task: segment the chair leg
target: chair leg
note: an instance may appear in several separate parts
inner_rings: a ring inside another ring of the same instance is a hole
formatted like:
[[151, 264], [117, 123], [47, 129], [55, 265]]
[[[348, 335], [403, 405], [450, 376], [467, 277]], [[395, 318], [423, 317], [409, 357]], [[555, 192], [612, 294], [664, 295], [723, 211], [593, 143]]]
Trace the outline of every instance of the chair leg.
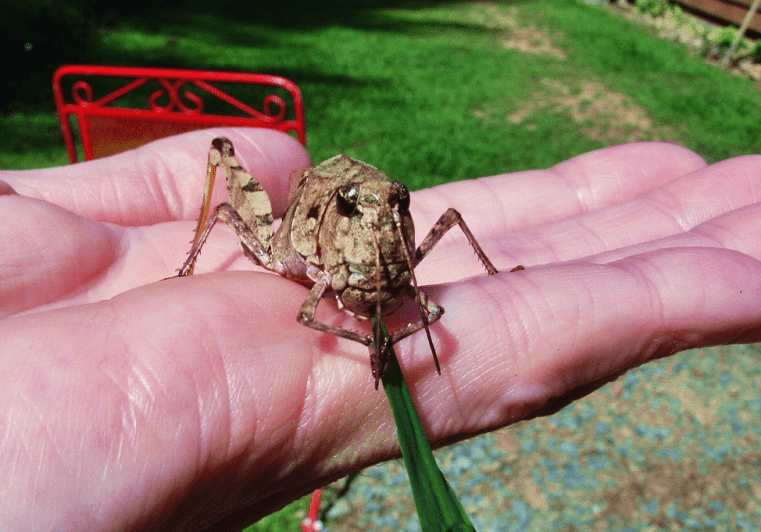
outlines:
[[306, 519], [301, 524], [302, 532], [320, 532], [322, 529], [322, 524], [319, 520], [319, 510], [322, 492], [322, 489], [318, 489], [313, 492], [308, 515]]

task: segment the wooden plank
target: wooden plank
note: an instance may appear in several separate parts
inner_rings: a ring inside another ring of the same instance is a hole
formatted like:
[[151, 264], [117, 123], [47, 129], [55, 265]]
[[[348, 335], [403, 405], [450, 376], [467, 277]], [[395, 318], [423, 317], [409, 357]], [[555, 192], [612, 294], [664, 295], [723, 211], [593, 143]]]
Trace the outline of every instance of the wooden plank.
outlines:
[[[740, 25], [750, 6], [752, 0], [737, 0], [733, 1], [721, 0], [677, 0], [677, 3], [705, 14], [717, 19], [739, 26]], [[761, 34], [761, 14], [757, 13], [753, 18], [748, 29]]]
[[747, 9], [749, 9], [752, 4], [752, 0], [730, 0], [732, 1], [728, 3], [738, 4], [737, 5], [743, 6], [745, 7], [747, 13]]

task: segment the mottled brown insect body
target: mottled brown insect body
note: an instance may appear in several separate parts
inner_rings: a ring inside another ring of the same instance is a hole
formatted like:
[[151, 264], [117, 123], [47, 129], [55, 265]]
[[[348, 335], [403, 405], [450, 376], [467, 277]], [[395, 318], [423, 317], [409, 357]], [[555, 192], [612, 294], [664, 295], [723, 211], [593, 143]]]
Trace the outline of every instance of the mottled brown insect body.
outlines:
[[[209, 173], [206, 198], [191, 251], [179, 274], [188, 275], [214, 223], [220, 217], [236, 231], [245, 254], [259, 265], [312, 288], [298, 314], [298, 320], [307, 326], [371, 346], [371, 363], [376, 389], [386, 367], [389, 346], [423, 328], [428, 335], [437, 370], [439, 366], [427, 328], [444, 313], [442, 308], [426, 298], [417, 288], [413, 269], [449, 229], [458, 223], [490, 275], [497, 273], [456, 210], [450, 209], [445, 212], [416, 251], [414, 243], [414, 225], [409, 211], [410, 193], [402, 183], [393, 181], [375, 167], [343, 155], [338, 155], [313, 168], [304, 170], [276, 233], [272, 233], [272, 209], [268, 196], [255, 179], [243, 169], [235, 158], [233, 146], [228, 139], [219, 138], [213, 140], [209, 158]], [[422, 319], [393, 333], [384, 345], [372, 340], [379, 337], [379, 322], [372, 336], [318, 322], [314, 317], [317, 304], [326, 293], [334, 293], [340, 308], [359, 318], [387, 315], [402, 305], [404, 296], [410, 296], [418, 302]], [[206, 222], [206, 211], [217, 166], [224, 170], [231, 202], [220, 204]]]

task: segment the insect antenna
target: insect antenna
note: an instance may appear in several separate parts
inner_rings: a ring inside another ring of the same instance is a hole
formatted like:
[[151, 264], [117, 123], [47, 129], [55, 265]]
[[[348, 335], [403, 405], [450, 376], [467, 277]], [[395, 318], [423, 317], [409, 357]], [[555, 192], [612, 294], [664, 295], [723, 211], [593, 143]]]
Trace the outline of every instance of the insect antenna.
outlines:
[[378, 389], [380, 379], [385, 370], [386, 362], [386, 344], [381, 342], [381, 322], [382, 318], [381, 309], [381, 269], [380, 248], [374, 231], [370, 231], [375, 251], [376, 272], [375, 276], [376, 290], [376, 319], [373, 325], [374, 352], [375, 362], [373, 369], [375, 380], [375, 389]]
[[436, 368], [439, 375], [441, 374], [440, 366], [432, 339], [428, 324], [428, 320], [421, 299], [419, 289], [414, 271], [414, 265], [408, 245], [409, 245], [402, 227], [401, 218], [396, 205], [393, 210], [394, 222], [400, 238], [410, 273], [410, 275], [416, 296], [416, 301], [420, 314], [422, 323], [425, 330]]

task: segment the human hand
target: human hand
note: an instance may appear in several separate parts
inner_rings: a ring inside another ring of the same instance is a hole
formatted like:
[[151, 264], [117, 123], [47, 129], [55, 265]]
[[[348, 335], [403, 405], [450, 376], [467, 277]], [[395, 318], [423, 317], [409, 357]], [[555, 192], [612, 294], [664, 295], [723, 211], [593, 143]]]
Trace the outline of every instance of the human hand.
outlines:
[[[294, 319], [308, 289], [259, 269], [242, 257], [231, 231], [215, 228], [191, 278], [165, 280], [183, 262], [198, 214], [208, 147], [219, 130], [166, 139], [116, 157], [54, 169], [0, 174], [19, 195], [0, 195], [5, 222], [0, 229], [0, 338], [0, 410], [4, 428], [0, 454], [6, 495], [0, 505], [0, 529], [113, 530], [232, 530], [337, 477], [398, 453], [392, 419], [382, 393], [374, 390], [366, 347], [303, 327]], [[425, 336], [416, 335], [394, 346], [430, 439], [455, 439], [554, 409], [644, 361], [699, 345], [757, 341], [761, 327], [761, 251], [760, 226], [761, 157], [739, 158], [708, 167], [693, 153], [671, 145], [653, 143], [619, 146], [577, 157], [551, 170], [520, 173], [446, 185], [413, 193], [411, 208], [420, 240], [447, 207], [456, 207], [502, 274], [486, 277], [465, 238], [454, 230], [416, 268], [418, 280], [447, 313], [430, 329], [443, 367], [437, 376]], [[247, 168], [270, 193], [276, 214], [284, 211], [289, 170], [309, 165], [299, 144], [267, 130], [225, 130]], [[325, 303], [319, 310], [335, 324], [363, 327], [350, 317], [334, 316]], [[508, 273], [518, 263], [527, 270]]]

